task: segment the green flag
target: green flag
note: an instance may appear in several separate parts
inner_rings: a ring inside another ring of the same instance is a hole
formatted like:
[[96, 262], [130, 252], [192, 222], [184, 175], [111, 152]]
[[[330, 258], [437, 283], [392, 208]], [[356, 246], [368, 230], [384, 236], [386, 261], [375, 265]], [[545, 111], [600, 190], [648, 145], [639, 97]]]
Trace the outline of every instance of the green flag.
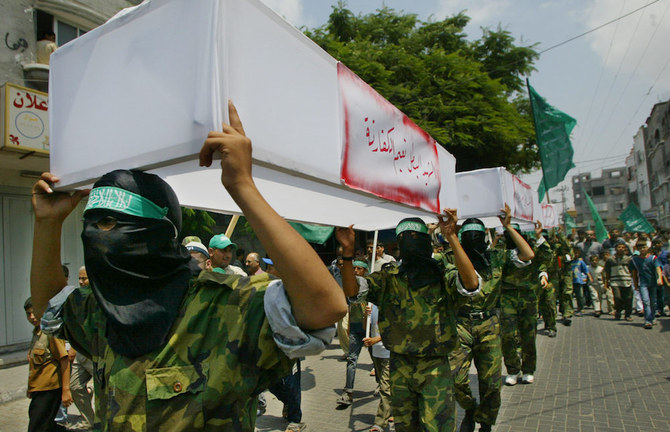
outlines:
[[601, 243], [608, 237], [608, 233], [600, 216], [593, 202], [584, 189], [583, 192], [586, 199], [591, 212], [592, 217], [595, 223], [595, 232], [597, 241]]
[[527, 79], [527, 84], [536, 133], [536, 139], [539, 150], [543, 174], [543, 178], [538, 189], [539, 201], [542, 201], [547, 190], [559, 184], [565, 177], [568, 171], [575, 166], [573, 162], [573, 150], [570, 140], [570, 134], [577, 123], [575, 119], [549, 105], [530, 85]]
[[565, 212], [564, 218], [564, 222], [566, 226], [567, 230], [571, 230], [575, 228], [576, 228], [576, 223], [574, 219], [570, 214], [566, 213]]
[[631, 203], [622, 213], [618, 218], [620, 220], [624, 223], [624, 229], [629, 232], [638, 232], [651, 233], [655, 231], [653, 227], [644, 216], [635, 204]]
[[334, 231], [333, 227], [315, 225], [292, 222], [288, 222], [307, 242], [323, 245], [328, 240]]

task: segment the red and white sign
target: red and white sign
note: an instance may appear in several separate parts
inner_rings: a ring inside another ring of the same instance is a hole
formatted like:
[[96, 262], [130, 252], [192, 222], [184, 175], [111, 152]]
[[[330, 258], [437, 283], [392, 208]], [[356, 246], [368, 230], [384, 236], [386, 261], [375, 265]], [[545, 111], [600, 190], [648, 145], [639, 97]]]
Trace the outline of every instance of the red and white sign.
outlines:
[[533, 222], [533, 210], [535, 198], [534, 197], [533, 191], [530, 186], [521, 180], [517, 176], [513, 176], [514, 201], [515, 203], [513, 211], [513, 216], [517, 218]]
[[440, 212], [439, 196], [441, 184], [437, 145], [436, 141], [399, 110], [340, 62], [338, 68], [338, 80], [343, 111], [344, 127], [344, 144], [341, 177], [343, 183], [352, 188], [365, 191], [386, 199], [422, 208], [436, 213]]
[[542, 210], [542, 222], [544, 227], [549, 228], [557, 227], [559, 225], [558, 220], [558, 215], [555, 208], [553, 204], [541, 204]]

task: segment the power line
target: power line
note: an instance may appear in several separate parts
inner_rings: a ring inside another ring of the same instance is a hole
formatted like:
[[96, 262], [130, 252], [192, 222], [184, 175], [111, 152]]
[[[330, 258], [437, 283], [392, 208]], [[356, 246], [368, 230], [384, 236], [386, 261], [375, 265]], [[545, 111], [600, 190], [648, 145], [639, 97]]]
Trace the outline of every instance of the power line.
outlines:
[[[620, 93], [619, 97], [612, 110], [605, 124], [609, 123], [621, 101], [625, 92], [630, 84], [638, 69], [643, 59], [646, 55], [665, 17], [667, 13], [670, 8], [670, 1], [664, 11], [659, 23], [654, 30], [642, 54], [637, 62], [635, 67], [628, 80], [624, 88]], [[614, 146], [618, 143], [626, 129], [625, 128], [619, 136], [613, 144]], [[625, 127], [627, 128], [634, 119], [634, 115]], [[660, 77], [660, 73], [659, 75], [654, 83], [655, 84]], [[661, 74], [667, 65], [667, 62], [661, 72]]]
[[616, 22], [639, 11], [660, 1], [661, 0], [655, 0], [630, 12], [625, 14], [605, 23], [585, 32], [561, 42], [539, 52], [540, 55], [544, 53], [559, 47], [575, 40], [598, 30], [606, 26]]
[[[606, 67], [618, 30], [619, 26], [619, 22], [618, 21], [609, 44], [606, 56], [601, 68], [598, 80], [594, 94], [591, 101], [584, 126], [584, 133], [586, 133], [586, 127], [589, 123], [591, 113], [600, 87], [601, 81], [605, 71]], [[588, 135], [588, 140], [584, 135], [584, 141], [589, 142], [591, 138], [592, 133]], [[625, 7], [625, 0], [619, 13], [621, 14]], [[601, 111], [595, 123], [597, 123], [603, 112]]]

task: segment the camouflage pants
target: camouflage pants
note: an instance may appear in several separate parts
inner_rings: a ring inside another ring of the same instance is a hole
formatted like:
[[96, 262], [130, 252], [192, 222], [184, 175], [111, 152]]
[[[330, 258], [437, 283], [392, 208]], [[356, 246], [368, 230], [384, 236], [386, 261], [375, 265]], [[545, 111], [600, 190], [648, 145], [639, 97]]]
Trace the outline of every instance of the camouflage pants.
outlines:
[[[457, 322], [457, 327], [460, 343], [450, 354], [449, 359], [454, 376], [455, 384], [455, 399], [463, 409], [469, 410], [475, 408], [475, 422], [491, 425], [495, 423], [501, 403], [501, 387], [502, 357], [500, 333], [500, 319], [495, 315], [487, 319], [481, 320], [458, 317]], [[478, 406], [470, 388], [470, 381], [469, 372], [473, 359], [477, 370], [479, 386], [480, 402]]]
[[[536, 350], [537, 316], [538, 308], [537, 297], [533, 289], [503, 289], [501, 297], [501, 328], [502, 350], [504, 361], [508, 374], [517, 374], [521, 372], [528, 374], [534, 373], [537, 359]], [[521, 358], [517, 350], [517, 347], [521, 347]]]
[[447, 357], [420, 357], [403, 355], [392, 352], [390, 360], [391, 406], [395, 422], [395, 431], [400, 432], [431, 432], [438, 431], [451, 432], [455, 431], [455, 416], [456, 412], [453, 391], [453, 379]]
[[572, 276], [569, 271], [566, 273], [562, 271], [559, 275], [559, 284], [557, 293], [559, 304], [559, 310], [562, 314], [564, 318], [572, 318], [574, 313], [573, 302], [573, 295]]
[[544, 329], [557, 331], [556, 322], [557, 313], [556, 308], [556, 292], [553, 280], [551, 281], [546, 289], [540, 287], [538, 293], [538, 305], [540, 314], [544, 322]]

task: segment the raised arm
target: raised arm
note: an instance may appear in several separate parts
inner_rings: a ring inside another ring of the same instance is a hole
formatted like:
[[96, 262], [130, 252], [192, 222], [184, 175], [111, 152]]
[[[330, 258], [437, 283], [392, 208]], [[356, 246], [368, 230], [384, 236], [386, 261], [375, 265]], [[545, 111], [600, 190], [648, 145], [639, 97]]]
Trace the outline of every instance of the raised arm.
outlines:
[[78, 191], [72, 194], [52, 191], [52, 186], [60, 180], [52, 173], [43, 173], [37, 183], [33, 186], [32, 195], [32, 202], [35, 218], [30, 283], [35, 318], [40, 319], [47, 305], [48, 301], [65, 287], [67, 283], [61, 265], [61, 237], [62, 225], [67, 216], [71, 213], [84, 196], [88, 194], [89, 190]]
[[[503, 226], [516, 246], [518, 251], [518, 258], [523, 261], [527, 262], [534, 258], [534, 253], [532, 249], [520, 233], [515, 230], [511, 223], [511, 211], [509, 206], [506, 202], [504, 207], [501, 211], [503, 215], [498, 217], [500, 220]], [[541, 232], [541, 224], [540, 226], [540, 234]]]
[[317, 329], [329, 326], [345, 315], [347, 308], [343, 292], [313, 249], [264, 199], [256, 187], [251, 174], [252, 152], [251, 140], [247, 138], [235, 107], [229, 101], [229, 111], [230, 125], [223, 123], [223, 130], [210, 132], [200, 152], [200, 166], [211, 166], [214, 153], [220, 153], [222, 171], [221, 182], [241, 210], [279, 271], [292, 306], [294, 316], [298, 325], [306, 329]]
[[354, 274], [353, 267], [354, 244], [355, 240], [355, 235], [352, 224], [348, 228], [336, 228], [336, 238], [342, 247], [343, 263], [341, 271], [342, 279], [342, 286], [344, 293], [347, 297], [352, 297], [357, 295], [359, 290], [359, 286]]
[[457, 214], [455, 209], [444, 209], [444, 215], [438, 215], [438, 222], [442, 235], [449, 243], [453, 251], [455, 264], [458, 269], [461, 280], [464, 288], [469, 291], [473, 291], [477, 289], [479, 284], [479, 280], [473, 265], [461, 245], [458, 239], [456, 226], [457, 218]]

